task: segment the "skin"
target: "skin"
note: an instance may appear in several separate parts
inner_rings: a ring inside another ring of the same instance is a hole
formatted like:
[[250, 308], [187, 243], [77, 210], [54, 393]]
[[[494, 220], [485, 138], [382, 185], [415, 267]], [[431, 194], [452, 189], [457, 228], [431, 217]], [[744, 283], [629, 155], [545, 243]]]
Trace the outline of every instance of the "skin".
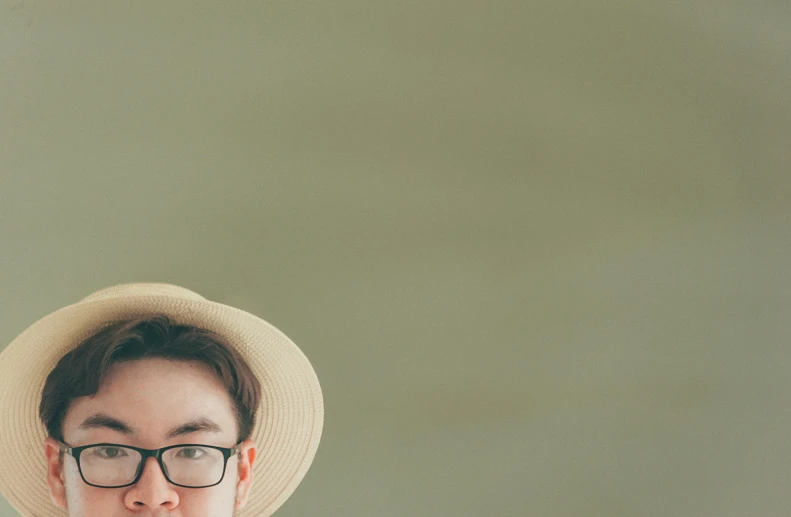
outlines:
[[[115, 365], [106, 381], [95, 396], [74, 399], [63, 421], [64, 441], [73, 447], [105, 442], [153, 449], [181, 443], [197, 443], [230, 448], [237, 444], [238, 431], [230, 397], [214, 374], [206, 365], [195, 362], [180, 362], [161, 359], [145, 359]], [[53, 504], [67, 509], [70, 517], [230, 517], [245, 505], [253, 482], [252, 469], [257, 454], [253, 440], [243, 441], [241, 459], [236, 455], [229, 459], [225, 476], [218, 486], [198, 489], [182, 488], [169, 483], [154, 458], [148, 458], [141, 478], [138, 483], [129, 487], [111, 489], [93, 487], [82, 482], [75, 459], [68, 455], [59, 458], [57, 441], [50, 437], [44, 442], [48, 468], [47, 479]], [[99, 413], [126, 424], [127, 432], [102, 424], [83, 426], [87, 419]], [[173, 430], [200, 419], [205, 419], [216, 425], [216, 429], [182, 428], [178, 436], [169, 435]]]

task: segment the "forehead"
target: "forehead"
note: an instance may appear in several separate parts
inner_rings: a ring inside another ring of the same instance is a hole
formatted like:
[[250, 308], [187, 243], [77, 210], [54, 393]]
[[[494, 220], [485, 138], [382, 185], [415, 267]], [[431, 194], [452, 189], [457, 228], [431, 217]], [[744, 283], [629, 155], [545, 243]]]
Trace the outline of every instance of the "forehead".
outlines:
[[[86, 434], [79, 429], [82, 422], [96, 414], [108, 415], [127, 424], [139, 434], [139, 438], [154, 441], [161, 440], [173, 427], [201, 418], [209, 418], [218, 424], [225, 434], [232, 435], [236, 434], [236, 423], [231, 398], [215, 373], [205, 364], [192, 361], [177, 361], [157, 358], [124, 362], [114, 365], [95, 396], [79, 398], [73, 401], [64, 420], [63, 430], [65, 436]], [[92, 435], [109, 431], [101, 429], [91, 429]]]

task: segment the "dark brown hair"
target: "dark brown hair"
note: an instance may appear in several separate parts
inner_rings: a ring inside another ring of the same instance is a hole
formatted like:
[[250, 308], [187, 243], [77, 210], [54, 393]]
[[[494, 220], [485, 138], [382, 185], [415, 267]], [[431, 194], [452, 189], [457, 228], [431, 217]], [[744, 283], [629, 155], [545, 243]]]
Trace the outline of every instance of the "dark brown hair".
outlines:
[[166, 315], [155, 314], [110, 324], [85, 340], [61, 358], [46, 379], [39, 408], [39, 415], [51, 437], [63, 441], [62, 424], [71, 403], [76, 398], [95, 395], [107, 377], [112, 366], [117, 363], [150, 358], [160, 358], [178, 361], [196, 361], [204, 363], [214, 371], [230, 396], [237, 421], [240, 441], [250, 438], [255, 421], [255, 416], [261, 397], [260, 383], [242, 356], [213, 332], [189, 325], [177, 325]]

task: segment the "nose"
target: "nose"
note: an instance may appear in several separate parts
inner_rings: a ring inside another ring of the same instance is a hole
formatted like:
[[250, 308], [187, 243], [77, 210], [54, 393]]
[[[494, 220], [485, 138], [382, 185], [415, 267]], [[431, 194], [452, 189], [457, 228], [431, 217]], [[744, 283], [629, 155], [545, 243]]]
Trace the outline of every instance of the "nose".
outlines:
[[171, 510], [179, 505], [179, 497], [173, 486], [168, 482], [155, 458], [147, 458], [142, 475], [136, 484], [130, 487], [124, 497], [125, 504], [127, 508], [134, 511], [153, 510]]

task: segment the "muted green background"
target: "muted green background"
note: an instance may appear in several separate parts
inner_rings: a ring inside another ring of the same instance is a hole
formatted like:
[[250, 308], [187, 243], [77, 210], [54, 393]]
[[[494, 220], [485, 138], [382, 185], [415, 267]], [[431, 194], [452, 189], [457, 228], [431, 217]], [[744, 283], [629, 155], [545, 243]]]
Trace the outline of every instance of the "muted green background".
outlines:
[[[438, 516], [782, 516], [791, 509], [791, 350], [787, 340], [791, 329], [791, 8], [787, 2], [758, 0], [463, 2], [418, 1], [114, 2], [0, 0], [0, 343], [6, 344], [33, 321], [102, 287], [128, 281], [169, 281], [260, 315], [292, 336], [313, 362], [326, 392], [326, 427], [314, 467], [277, 517]], [[0, 516], [17, 515], [0, 500]]]

